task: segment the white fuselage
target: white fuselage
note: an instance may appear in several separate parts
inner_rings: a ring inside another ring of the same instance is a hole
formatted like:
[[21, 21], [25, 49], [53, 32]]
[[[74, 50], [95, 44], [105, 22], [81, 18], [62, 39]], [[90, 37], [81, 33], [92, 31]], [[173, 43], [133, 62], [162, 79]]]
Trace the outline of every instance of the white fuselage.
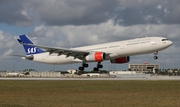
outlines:
[[[95, 45], [72, 48], [72, 49], [88, 51], [93, 51], [100, 52], [109, 53], [105, 60], [111, 60], [120, 57], [137, 55], [144, 54], [152, 53], [160, 51], [167, 48], [172, 45], [172, 42], [168, 40], [165, 39], [167, 38], [159, 37], [147, 37], [143, 38], [139, 38], [128, 40], [115, 42], [100, 44]], [[48, 52], [43, 52], [45, 53], [35, 54], [34, 53], [34, 57], [33, 61], [50, 64], [66, 64], [82, 62], [82, 60], [75, 58], [71, 56], [67, 57], [66, 55], [60, 55], [59, 57], [57, 53], [53, 53], [51, 54]], [[166, 41], [163, 41], [164, 40]]]

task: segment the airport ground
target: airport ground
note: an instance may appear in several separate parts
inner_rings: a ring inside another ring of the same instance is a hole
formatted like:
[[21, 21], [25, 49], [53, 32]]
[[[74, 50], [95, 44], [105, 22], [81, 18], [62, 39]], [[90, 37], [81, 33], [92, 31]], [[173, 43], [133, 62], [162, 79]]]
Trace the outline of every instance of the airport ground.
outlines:
[[[139, 80], [135, 81], [134, 80], [120, 81], [118, 80], [108, 81], [108, 77], [107, 80], [92, 81], [88, 80], [84, 81], [84, 78], [79, 78], [83, 81], [75, 80], [71, 79], [73, 78], [68, 78], [68, 80], [74, 80], [72, 81], [65, 81], [67, 80], [55, 81], [49, 80], [45, 78], [46, 81], [42, 81], [43, 79], [42, 77], [39, 81], [37, 78], [30, 78], [29, 80], [23, 81], [27, 78], [22, 78], [22, 80], [18, 80], [18, 78], [13, 78], [18, 81], [10, 80], [10, 77], [8, 81], [4, 80], [0, 80], [0, 107], [111, 107], [109, 106], [116, 107], [173, 107], [180, 107], [179, 97], [180, 99], [180, 85], [179, 80], [161, 80], [143, 81]], [[95, 78], [88, 78], [91, 79], [97, 79]], [[110, 79], [115, 79], [114, 77]]]
[[121, 76], [116, 77], [112, 76], [105, 76], [95, 77], [97, 76], [93, 77], [78, 77], [80, 76], [74, 77], [66, 77], [68, 76], [60, 77], [0, 77], [0, 80], [81, 80], [79, 81], [83, 80], [81, 81], [88, 80], [123, 80], [121, 81], [125, 80], [129, 81], [129, 80], [133, 81], [134, 79], [135, 81], [138, 80], [148, 81], [155, 80], [153, 81], [160, 80], [180, 80], [180, 76], [156, 76], [146, 75], [148, 76], [144, 75], [123, 75]]

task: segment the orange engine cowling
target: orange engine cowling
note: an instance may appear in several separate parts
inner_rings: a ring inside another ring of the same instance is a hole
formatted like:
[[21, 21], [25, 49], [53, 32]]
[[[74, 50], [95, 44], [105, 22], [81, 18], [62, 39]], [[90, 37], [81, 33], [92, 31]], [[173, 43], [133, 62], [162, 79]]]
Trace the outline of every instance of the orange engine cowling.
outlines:
[[128, 63], [130, 61], [130, 57], [128, 56], [124, 56], [126, 57], [120, 57], [109, 61], [112, 63], [122, 64], [123, 63]]
[[93, 62], [93, 61], [100, 62], [104, 60], [105, 60], [105, 55], [107, 55], [103, 52], [93, 52], [87, 56], [86, 55], [86, 59], [85, 57], [86, 61]]

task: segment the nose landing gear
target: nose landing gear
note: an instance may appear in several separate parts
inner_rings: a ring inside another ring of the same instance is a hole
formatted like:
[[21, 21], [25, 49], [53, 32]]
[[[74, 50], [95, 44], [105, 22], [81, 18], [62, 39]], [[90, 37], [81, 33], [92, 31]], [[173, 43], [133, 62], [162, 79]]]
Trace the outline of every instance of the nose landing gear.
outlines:
[[157, 58], [158, 60], [158, 56], [154, 56], [155, 61]]
[[154, 59], [157, 60], [158, 59], [158, 55], [157, 57], [158, 52], [154, 52], [154, 56], [155, 54]]

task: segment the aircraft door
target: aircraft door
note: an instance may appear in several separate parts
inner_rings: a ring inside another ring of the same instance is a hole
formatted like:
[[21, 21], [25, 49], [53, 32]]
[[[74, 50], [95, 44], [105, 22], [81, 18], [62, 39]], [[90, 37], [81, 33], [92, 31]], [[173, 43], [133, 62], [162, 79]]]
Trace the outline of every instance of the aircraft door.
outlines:
[[124, 44], [122, 43], [119, 45], [120, 49], [124, 49]]

